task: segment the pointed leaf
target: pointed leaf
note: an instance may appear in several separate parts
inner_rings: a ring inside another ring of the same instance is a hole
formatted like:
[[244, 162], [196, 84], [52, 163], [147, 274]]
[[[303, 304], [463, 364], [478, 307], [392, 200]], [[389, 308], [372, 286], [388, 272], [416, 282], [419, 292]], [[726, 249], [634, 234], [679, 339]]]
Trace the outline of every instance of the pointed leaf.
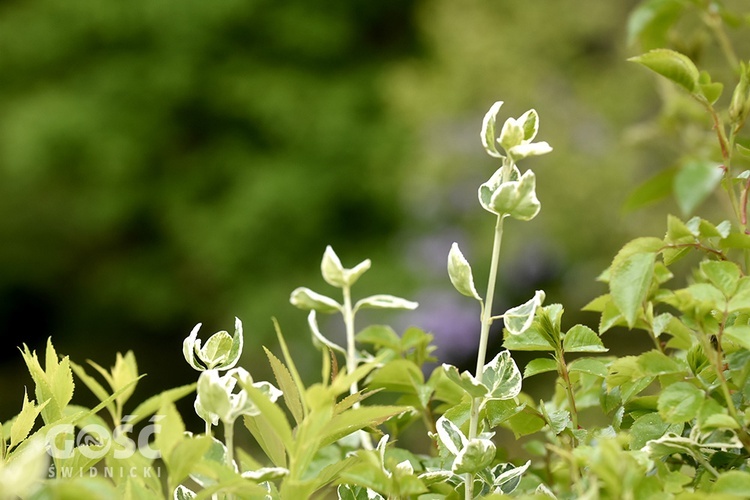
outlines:
[[484, 367], [482, 379], [483, 384], [489, 388], [491, 398], [502, 400], [511, 399], [515, 397], [520, 393], [522, 385], [522, 376], [515, 362], [511, 356], [510, 351], [505, 350], [500, 353]]
[[533, 298], [525, 303], [510, 309], [503, 314], [504, 326], [512, 335], [519, 335], [526, 331], [531, 326], [537, 308], [541, 306], [545, 298], [545, 292], [537, 290]]
[[694, 63], [686, 56], [670, 49], [654, 49], [644, 54], [628, 59], [631, 61], [639, 63], [683, 87], [690, 92], [695, 92], [698, 86], [699, 72]]
[[321, 272], [322, 276], [327, 283], [335, 287], [341, 288], [347, 285], [344, 273], [344, 269], [340, 260], [330, 245], [328, 245], [325, 250], [321, 263]]
[[326, 313], [332, 313], [341, 310], [341, 305], [337, 303], [334, 299], [328, 297], [317, 293], [305, 287], [299, 287], [293, 291], [290, 298], [290, 302], [298, 308], [308, 310], [315, 310]]
[[274, 373], [276, 380], [283, 395], [284, 400], [294, 419], [299, 424], [304, 416], [302, 400], [296, 384], [290, 372], [287, 367], [266, 348], [264, 346], [264, 350]]
[[441, 416], [436, 423], [436, 428], [439, 440], [447, 451], [457, 456], [460, 452], [468, 443], [467, 438], [455, 424], [444, 416]]
[[535, 375], [548, 372], [555, 371], [557, 370], [557, 363], [554, 359], [548, 358], [536, 358], [531, 361], [525, 366], [524, 371], [523, 378], [528, 378]]
[[718, 185], [722, 178], [722, 170], [716, 164], [704, 161], [691, 161], [682, 166], [674, 178], [674, 193], [678, 204], [683, 214], [688, 215], [710, 195]]
[[465, 258], [459, 248], [457, 243], [454, 242], [449, 253], [448, 260], [448, 273], [451, 282], [458, 292], [466, 296], [474, 298], [480, 301], [482, 300], [475, 288], [471, 266]]
[[634, 326], [647, 296], [653, 275], [656, 254], [652, 252], [642, 252], [633, 254], [617, 262], [611, 270], [610, 283], [610, 290], [613, 301], [625, 318], [630, 328]]
[[496, 101], [491, 107], [485, 115], [483, 121], [482, 129], [480, 135], [482, 144], [489, 155], [500, 159], [502, 156], [497, 150], [495, 145], [496, 139], [496, 121], [498, 112], [503, 103], [502, 101]]
[[386, 309], [399, 309], [412, 310], [418, 308], [418, 303], [390, 295], [380, 294], [378, 295], [374, 295], [360, 300], [355, 304], [354, 309], [356, 311], [363, 308]]
[[697, 417], [698, 413], [705, 398], [705, 393], [693, 385], [687, 382], [678, 382], [665, 388], [659, 396], [658, 401], [658, 408], [659, 414], [666, 423], [678, 423], [687, 422]]
[[608, 352], [598, 335], [591, 329], [583, 325], [574, 325], [566, 334], [563, 341], [563, 347], [566, 352]]

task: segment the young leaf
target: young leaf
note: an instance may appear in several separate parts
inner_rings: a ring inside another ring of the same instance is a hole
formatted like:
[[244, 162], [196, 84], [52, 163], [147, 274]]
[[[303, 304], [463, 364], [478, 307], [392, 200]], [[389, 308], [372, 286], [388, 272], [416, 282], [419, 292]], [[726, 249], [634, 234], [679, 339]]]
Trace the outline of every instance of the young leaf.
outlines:
[[610, 282], [610, 290], [613, 301], [625, 318], [630, 329], [634, 326], [649, 290], [653, 276], [656, 254], [652, 252], [634, 253], [633, 254], [615, 263], [611, 271]]
[[33, 427], [37, 417], [44, 407], [48, 404], [50, 400], [45, 401], [38, 406], [28, 399], [27, 393], [25, 390], [22, 409], [18, 416], [14, 420], [10, 428], [10, 442], [9, 449], [13, 448], [27, 437]]
[[287, 367], [266, 348], [264, 346], [264, 350], [271, 366], [280, 389], [282, 391], [284, 400], [294, 419], [299, 424], [304, 416], [303, 404], [296, 384], [290, 372]]
[[333, 299], [315, 292], [305, 287], [299, 287], [293, 291], [290, 297], [290, 302], [298, 308], [308, 310], [314, 310], [326, 313], [331, 313], [342, 310], [342, 306]]
[[694, 63], [686, 56], [670, 49], [654, 49], [642, 55], [630, 58], [629, 61], [637, 62], [683, 87], [691, 93], [696, 91], [698, 84], [700, 74]]
[[537, 308], [541, 306], [545, 298], [544, 291], [537, 290], [533, 298], [525, 303], [507, 310], [503, 316], [504, 324], [505, 328], [513, 335], [519, 335], [528, 330], [534, 320], [534, 316]]
[[443, 364], [442, 367], [447, 378], [456, 384], [472, 397], [484, 397], [490, 390], [482, 383], [475, 378], [472, 374], [467, 371], [465, 371], [459, 375], [458, 369], [455, 366], [447, 364]]
[[536, 194], [535, 189], [536, 183], [534, 174], [531, 170], [527, 170], [518, 181], [511, 181], [502, 183], [492, 194], [489, 205], [492, 212], [501, 216], [510, 216], [518, 220], [527, 221], [533, 219], [539, 213], [541, 206]]
[[459, 248], [457, 243], [454, 242], [449, 253], [448, 260], [448, 273], [451, 282], [458, 292], [466, 296], [474, 298], [479, 301], [482, 300], [475, 288], [472, 270], [468, 262], [463, 255]]
[[385, 309], [398, 309], [413, 310], [418, 307], [418, 303], [394, 296], [382, 294], [378, 294], [359, 300], [354, 307], [354, 311], [364, 308]]
[[321, 263], [321, 272], [322, 276], [327, 283], [335, 287], [341, 288], [347, 285], [344, 273], [344, 269], [340, 260], [330, 245], [328, 245], [325, 250]]
[[493, 104], [484, 117], [480, 136], [482, 144], [489, 155], [498, 158], [502, 158], [502, 155], [498, 152], [495, 144], [496, 138], [496, 126], [497, 114], [503, 103], [502, 101], [498, 101]]

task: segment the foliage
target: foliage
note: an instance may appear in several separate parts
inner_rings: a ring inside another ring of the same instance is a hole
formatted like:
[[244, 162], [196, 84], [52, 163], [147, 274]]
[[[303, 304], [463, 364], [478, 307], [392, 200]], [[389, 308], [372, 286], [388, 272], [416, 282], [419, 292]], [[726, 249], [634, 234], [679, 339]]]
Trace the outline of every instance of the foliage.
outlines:
[[[479, 294], [471, 265], [455, 242], [447, 253], [448, 279], [459, 293], [478, 302], [481, 327], [476, 368], [472, 373], [444, 363], [425, 375], [432, 357], [431, 335], [414, 327], [399, 334], [386, 325], [371, 325], [357, 332], [356, 317], [361, 308], [414, 309], [417, 303], [384, 293], [353, 300], [353, 285], [372, 267], [369, 259], [347, 269], [329, 245], [319, 265], [324, 282], [341, 291], [341, 301], [302, 286], [291, 292], [290, 303], [308, 312], [309, 336], [321, 355], [320, 380], [306, 385], [276, 322], [281, 357], [264, 348], [276, 382], [258, 381], [238, 364], [245, 344], [241, 320], [236, 319], [234, 336], [221, 330], [202, 343], [197, 325], [183, 343], [183, 358], [199, 373], [197, 383], [166, 391], [146, 400], [126, 414], [125, 408], [140, 377], [133, 353], [118, 357], [110, 371], [91, 363], [110, 389], [47, 343], [44, 362], [24, 345], [22, 355], [35, 384], [34, 398], [24, 397], [20, 414], [2, 426], [1, 496], [39, 498], [73, 495], [79, 498], [305, 498], [335, 494], [341, 499], [414, 498], [429, 499], [528, 498], [744, 498], [750, 486], [750, 275], [750, 231], [747, 214], [750, 170], [743, 170], [750, 153], [743, 130], [750, 111], [750, 62], [740, 61], [723, 33], [724, 22], [750, 23], [750, 16], [741, 17], [713, 3], [645, 1], [634, 12], [628, 30], [650, 50], [631, 59], [675, 87], [702, 111], [690, 118], [710, 132], [682, 152], [686, 160], [674, 175], [673, 193], [688, 216], [716, 189], [724, 193], [733, 220], [713, 222], [696, 215], [686, 220], [669, 215], [664, 238], [641, 236], [625, 244], [600, 277], [610, 291], [590, 302], [586, 309], [601, 314], [598, 332], [584, 325], [564, 326], [562, 304], [546, 304], [544, 291], [496, 316], [492, 310], [506, 220], [531, 221], [541, 212], [535, 173], [524, 165], [527, 158], [552, 153], [549, 143], [536, 140], [540, 119], [534, 109], [498, 124], [503, 102], [496, 102], [485, 115], [479, 136], [484, 150], [501, 165], [477, 190], [478, 203], [495, 220], [487, 291]], [[647, 46], [679, 27], [678, 20], [695, 13], [710, 27], [738, 81], [722, 101], [724, 87], [687, 55], [672, 48]], [[632, 356], [610, 357], [601, 335], [614, 328], [646, 331], [654, 347]], [[548, 400], [537, 401], [522, 390], [525, 379], [545, 373], [555, 376], [555, 391]], [[346, 346], [339, 346], [320, 330], [317, 313], [340, 313], [346, 330]], [[206, 425], [201, 433], [188, 432], [174, 402], [196, 391], [194, 409]], [[527, 439], [528, 457], [507, 459], [496, 434], [503, 429]], [[91, 409], [73, 405], [74, 373], [101, 402]], [[257, 442], [264, 456], [259, 458], [233, 444], [237, 420]], [[415, 428], [431, 438], [429, 450], [405, 449], [398, 437]], [[504, 348], [487, 362], [491, 324], [504, 320]], [[518, 350], [538, 353], [521, 371], [510, 353]], [[134, 425], [142, 425], [136, 447]], [[212, 428], [221, 424], [221, 440]], [[680, 262], [689, 270], [680, 277]], [[107, 409], [108, 421], [98, 414]]]

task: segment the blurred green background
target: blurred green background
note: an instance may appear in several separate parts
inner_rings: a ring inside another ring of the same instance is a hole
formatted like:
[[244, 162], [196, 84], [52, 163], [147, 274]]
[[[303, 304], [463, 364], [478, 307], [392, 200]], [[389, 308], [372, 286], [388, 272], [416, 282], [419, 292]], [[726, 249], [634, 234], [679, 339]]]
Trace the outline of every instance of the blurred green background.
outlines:
[[[540, 287], [567, 307], [566, 321], [596, 324], [597, 316], [577, 311], [605, 288], [594, 280], [629, 236], [662, 233], [664, 212], [676, 210], [672, 204], [624, 215], [621, 207], [632, 187], [671, 161], [659, 144], [649, 144], [638, 124], [654, 118], [659, 106], [653, 77], [625, 60], [638, 50], [626, 45], [627, 16], [637, 1], [580, 0], [573, 5], [555, 0], [527, 2], [431, 0], [220, 0], [132, 0], [126, 3], [85, 0], [11, 0], [0, 3], [0, 335], [0, 421], [19, 411], [25, 385], [31, 384], [16, 347], [24, 343], [39, 351], [50, 335], [60, 353], [110, 366], [117, 351], [133, 350], [144, 373], [136, 398], [196, 379], [181, 356], [181, 341], [201, 321], [204, 335], [232, 327], [234, 315], [244, 320], [246, 344], [243, 363], [259, 380], [270, 375], [260, 345], [276, 348], [271, 318], [276, 315], [309, 382], [319, 357], [311, 354], [304, 314], [287, 303], [290, 292], [299, 285], [334, 294], [318, 275], [325, 244], [332, 244], [346, 267], [371, 257], [374, 268], [359, 282], [354, 294], [391, 293], [421, 302], [416, 312], [365, 317], [360, 321], [387, 321], [402, 329], [413, 324], [435, 333], [440, 360], [471, 364], [478, 335], [476, 303], [453, 292], [444, 267], [451, 242], [457, 241], [475, 269], [479, 290], [485, 287], [494, 220], [476, 203], [476, 189], [497, 167], [478, 142], [482, 117], [494, 100], [505, 100], [499, 120], [536, 108], [542, 120], [538, 139], [550, 142], [555, 152], [522, 163], [536, 170], [542, 213], [530, 223], [509, 222], [503, 250], [498, 311], [526, 300]], [[342, 329], [335, 318], [320, 325], [334, 336]]]

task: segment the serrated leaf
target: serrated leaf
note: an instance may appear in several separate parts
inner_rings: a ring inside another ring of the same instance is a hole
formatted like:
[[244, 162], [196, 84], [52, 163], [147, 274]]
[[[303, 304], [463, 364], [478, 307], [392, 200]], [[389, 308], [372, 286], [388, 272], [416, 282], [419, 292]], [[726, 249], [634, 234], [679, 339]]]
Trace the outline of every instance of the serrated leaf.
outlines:
[[463, 295], [474, 298], [479, 301], [482, 300], [475, 288], [472, 270], [470, 265], [460, 250], [457, 243], [454, 242], [449, 253], [447, 267], [450, 280], [457, 291]]
[[568, 366], [569, 372], [579, 372], [586, 373], [600, 377], [605, 378], [608, 372], [606, 363], [600, 360], [592, 358], [580, 358], [571, 362]]
[[33, 427], [37, 417], [44, 407], [48, 404], [50, 400], [45, 401], [38, 405], [28, 399], [28, 395], [25, 389], [24, 394], [24, 398], [21, 411], [14, 420], [10, 428], [10, 442], [9, 449], [13, 448], [26, 438]]
[[658, 408], [659, 414], [666, 423], [678, 423], [687, 422], [696, 417], [705, 397], [705, 392], [687, 382], [678, 382], [665, 388], [659, 396], [658, 401]]
[[613, 301], [624, 317], [630, 329], [634, 326], [647, 296], [652, 280], [656, 255], [653, 251], [633, 254], [615, 263], [611, 271], [610, 282], [610, 290]]
[[596, 332], [583, 325], [574, 325], [565, 335], [563, 342], [563, 347], [566, 352], [607, 352], [608, 350], [603, 344]]
[[539, 330], [535, 324], [531, 324], [533, 325], [521, 335], [512, 335], [508, 333], [504, 335], [504, 339], [503, 346], [507, 349], [513, 351], [554, 351], [555, 347], [551, 344], [549, 339]]
[[700, 74], [694, 63], [686, 56], [673, 50], [659, 48], [661, 49], [654, 49], [642, 55], [630, 58], [629, 60], [643, 65], [655, 72], [681, 86], [690, 92], [695, 92], [697, 88]]
[[293, 417], [298, 424], [301, 422], [304, 416], [303, 404], [296, 384], [288, 368], [264, 346], [264, 349], [279, 387], [282, 392], [284, 400]]
[[557, 370], [557, 363], [554, 359], [548, 358], [537, 358], [532, 360], [525, 366], [524, 371], [523, 378], [528, 378], [535, 375], [548, 372], [555, 371]]

